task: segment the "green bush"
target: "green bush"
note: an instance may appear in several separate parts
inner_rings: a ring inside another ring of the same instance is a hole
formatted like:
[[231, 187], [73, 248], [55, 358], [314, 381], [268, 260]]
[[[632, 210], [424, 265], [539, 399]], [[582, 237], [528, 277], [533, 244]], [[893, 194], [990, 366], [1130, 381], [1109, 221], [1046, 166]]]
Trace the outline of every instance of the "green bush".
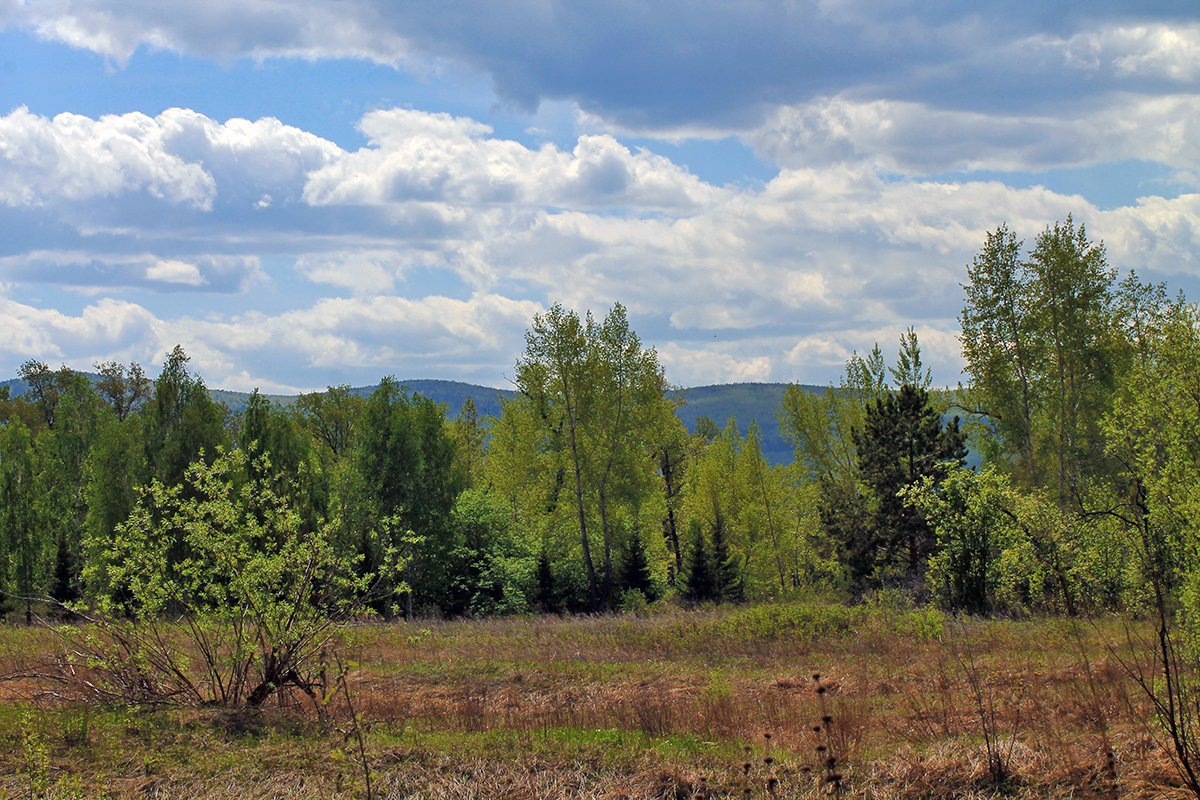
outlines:
[[[76, 637], [70, 652], [80, 654], [93, 676], [89, 691], [123, 702], [256, 706], [289, 685], [307, 693], [315, 701], [325, 652], [341, 621], [360, 611], [373, 576], [357, 574], [358, 560], [337, 554], [328, 529], [304, 532], [298, 516], [275, 490], [266, 457], [252, 461], [246, 451], [218, 452], [210, 467], [199, 461], [188, 467], [183, 485], [166, 487], [156, 481], [143, 492], [130, 518], [119, 526], [111, 539], [89, 542], [94, 557], [87, 576], [92, 585], [104, 587], [95, 606], [78, 611], [95, 625], [69, 630], [64, 635]], [[392, 554], [387, 583], [398, 587], [399, 562]]]

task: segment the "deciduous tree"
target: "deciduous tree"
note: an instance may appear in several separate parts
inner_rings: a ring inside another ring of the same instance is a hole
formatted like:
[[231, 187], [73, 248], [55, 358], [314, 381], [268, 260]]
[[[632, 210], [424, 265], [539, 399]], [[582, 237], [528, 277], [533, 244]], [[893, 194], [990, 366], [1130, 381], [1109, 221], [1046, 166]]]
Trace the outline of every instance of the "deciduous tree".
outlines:
[[181, 484], [188, 466], [203, 456], [207, 459], [213, 458], [217, 446], [226, 442], [225, 420], [226, 410], [212, 400], [202, 379], [187, 369], [188, 357], [181, 346], [176, 345], [168, 356], [161, 373], [154, 383], [154, 397], [142, 408], [145, 455], [150, 474], [166, 486]]

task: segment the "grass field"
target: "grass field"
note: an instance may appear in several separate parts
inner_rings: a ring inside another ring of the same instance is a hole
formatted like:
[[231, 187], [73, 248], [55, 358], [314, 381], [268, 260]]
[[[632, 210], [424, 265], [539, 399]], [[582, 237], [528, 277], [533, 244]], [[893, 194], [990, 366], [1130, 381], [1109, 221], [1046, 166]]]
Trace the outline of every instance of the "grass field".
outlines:
[[[0, 797], [320, 798], [365, 796], [364, 763], [369, 766], [375, 798], [619, 798], [784, 797], [939, 798], [1006, 797], [1089, 798], [1186, 796], [1166, 754], [1149, 704], [1120, 663], [1131, 656], [1125, 623], [1114, 619], [1073, 624], [1067, 620], [953, 620], [934, 612], [810, 603], [661, 613], [646, 617], [554, 618], [359, 626], [346, 633], [340, 653], [353, 664], [346, 680], [364, 732], [364, 760], [343, 694], [330, 690], [331, 724], [319, 724], [308, 699], [289, 698], [255, 715], [212, 709], [97, 707], [72, 702], [34, 679], [0, 681]], [[19, 672], [56, 644], [46, 630], [0, 627], [0, 675]]]

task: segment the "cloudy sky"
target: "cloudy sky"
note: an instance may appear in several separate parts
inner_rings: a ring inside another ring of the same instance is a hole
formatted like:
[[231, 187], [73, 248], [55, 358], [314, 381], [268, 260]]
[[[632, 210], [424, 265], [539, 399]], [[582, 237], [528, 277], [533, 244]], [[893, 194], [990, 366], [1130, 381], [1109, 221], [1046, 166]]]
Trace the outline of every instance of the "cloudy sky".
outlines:
[[988, 231], [1005, 222], [1026, 240], [1069, 213], [1105, 242], [1111, 263], [1200, 296], [1200, 16], [1194, 2], [839, 0], [452, 0], [409, 3], [369, 0], [0, 0], [0, 378], [30, 357], [83, 369], [108, 358], [156, 366], [180, 342], [211, 387], [281, 391], [374, 383], [380, 377], [458, 379], [505, 387], [531, 317], [556, 303], [601, 314], [620, 301], [677, 384], [835, 380], [847, 355], [879, 341], [889, 355], [905, 326], [915, 325], [939, 384], [960, 379], [956, 327], [966, 266]]

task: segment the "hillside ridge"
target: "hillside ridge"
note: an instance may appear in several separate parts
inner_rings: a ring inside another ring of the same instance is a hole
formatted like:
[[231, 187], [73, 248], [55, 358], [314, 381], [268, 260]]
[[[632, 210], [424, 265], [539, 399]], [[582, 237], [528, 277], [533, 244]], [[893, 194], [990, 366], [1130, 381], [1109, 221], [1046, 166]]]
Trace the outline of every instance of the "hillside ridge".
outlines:
[[[789, 463], [792, 459], [792, 447], [783, 439], [776, 417], [788, 383], [742, 382], [691, 387], [671, 387], [667, 396], [677, 397], [685, 401], [675, 412], [690, 431], [695, 431], [696, 423], [701, 416], [707, 417], [723, 428], [731, 416], [736, 419], [739, 430], [744, 434], [753, 423], [758, 426], [763, 454], [774, 465]], [[445, 405], [450, 416], [455, 417], [467, 398], [472, 398], [481, 417], [499, 417], [502, 400], [516, 396], [516, 390], [501, 389], [447, 379], [407, 379], [398, 381], [401, 387]], [[243, 409], [251, 393], [210, 387], [210, 395], [236, 413]], [[28, 388], [19, 377], [0, 382], [0, 387], [8, 387], [14, 397], [24, 393]], [[274, 403], [290, 405], [299, 394], [262, 394]], [[378, 384], [351, 388], [357, 394], [368, 396]], [[813, 392], [824, 391], [825, 387], [801, 384], [801, 388]], [[85, 373], [94, 381], [100, 377], [91, 373]]]

